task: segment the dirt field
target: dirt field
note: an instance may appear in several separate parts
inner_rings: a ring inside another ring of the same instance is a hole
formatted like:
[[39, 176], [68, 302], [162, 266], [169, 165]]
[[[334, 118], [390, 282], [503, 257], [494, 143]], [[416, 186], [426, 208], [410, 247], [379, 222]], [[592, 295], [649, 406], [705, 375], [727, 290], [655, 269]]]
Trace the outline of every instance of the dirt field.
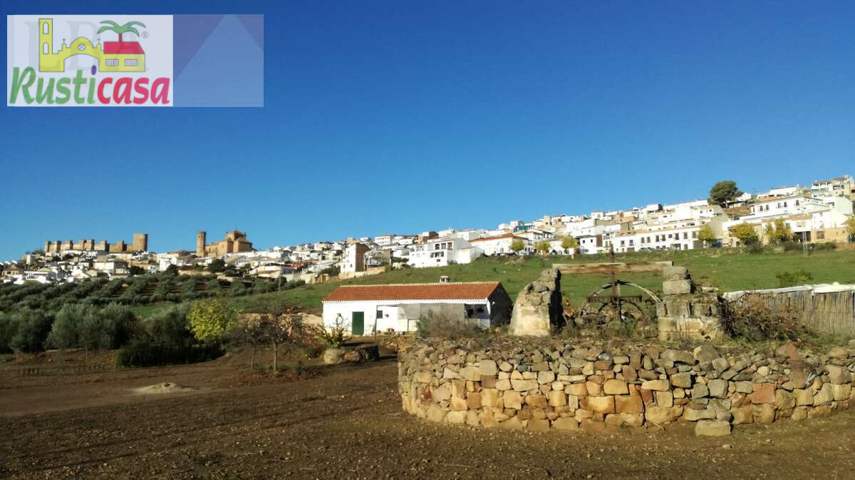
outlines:
[[[433, 425], [402, 414], [395, 387], [396, 365], [393, 358], [366, 365], [330, 368], [314, 378], [254, 386], [238, 386], [245, 368], [224, 359], [202, 365], [101, 373], [19, 378], [0, 374], [0, 478], [209, 479], [255, 478], [360, 479], [423, 478], [439, 479], [482, 478], [523, 479], [558, 478], [610, 478], [855, 479], [855, 414], [849, 413], [827, 419], [762, 427], [739, 428], [731, 438], [697, 438], [685, 430], [631, 434], [604, 435], [514, 432]], [[131, 389], [167, 382], [194, 388], [192, 392], [145, 395], [131, 393]]]

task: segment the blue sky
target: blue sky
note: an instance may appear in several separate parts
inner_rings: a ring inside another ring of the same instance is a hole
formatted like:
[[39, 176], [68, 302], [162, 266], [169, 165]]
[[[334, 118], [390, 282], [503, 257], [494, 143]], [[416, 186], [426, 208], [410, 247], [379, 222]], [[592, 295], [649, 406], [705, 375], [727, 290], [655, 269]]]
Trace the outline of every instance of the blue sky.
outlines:
[[258, 248], [325, 239], [465, 227], [493, 228], [505, 220], [702, 198], [717, 179], [734, 179], [746, 191], [852, 173], [855, 154], [855, 2], [641, 2], [379, 1], [159, 2], [3, 0], [2, 14], [87, 13], [263, 13], [265, 17], [265, 107], [259, 108], [108, 109], [100, 108], [0, 108], [0, 176], [3, 186], [0, 214], [0, 259], [16, 258], [50, 239], [131, 239], [132, 232], [148, 232], [152, 250], [193, 249], [196, 230], [205, 229], [214, 240], [233, 227], [245, 231]]

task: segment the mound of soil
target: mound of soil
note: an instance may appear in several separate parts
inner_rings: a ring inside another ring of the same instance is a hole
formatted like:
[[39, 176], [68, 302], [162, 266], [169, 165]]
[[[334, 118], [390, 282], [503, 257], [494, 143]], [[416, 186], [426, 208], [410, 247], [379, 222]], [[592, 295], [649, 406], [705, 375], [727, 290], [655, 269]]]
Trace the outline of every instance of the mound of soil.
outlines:
[[188, 392], [196, 390], [195, 388], [182, 386], [177, 384], [167, 382], [139, 388], [132, 389], [133, 393], [146, 395], [151, 394], [164, 394]]

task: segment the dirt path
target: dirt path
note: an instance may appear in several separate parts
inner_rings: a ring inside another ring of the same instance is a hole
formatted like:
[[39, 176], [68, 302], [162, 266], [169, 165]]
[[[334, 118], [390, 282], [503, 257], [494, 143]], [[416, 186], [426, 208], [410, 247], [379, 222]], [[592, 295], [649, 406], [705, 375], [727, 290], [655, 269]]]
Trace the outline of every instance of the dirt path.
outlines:
[[[153, 400], [0, 417], [0, 478], [133, 478], [220, 479], [243, 478], [368, 478], [475, 478], [528, 479], [553, 478], [688, 478], [855, 479], [855, 414], [848, 413], [828, 419], [763, 427], [741, 428], [730, 438], [697, 438], [684, 431], [633, 435], [541, 434], [460, 428], [430, 424], [402, 414], [395, 388], [396, 366], [393, 360], [370, 365], [334, 368], [322, 376], [290, 383], [216, 390], [200, 395], [163, 396]], [[62, 391], [89, 391], [93, 384], [62, 385]], [[23, 388], [0, 390], [2, 396], [33, 395]], [[212, 367], [209, 377], [198, 376], [212, 383], [225, 373]], [[193, 372], [202, 367], [181, 367]], [[152, 383], [172, 380], [160, 377]]]

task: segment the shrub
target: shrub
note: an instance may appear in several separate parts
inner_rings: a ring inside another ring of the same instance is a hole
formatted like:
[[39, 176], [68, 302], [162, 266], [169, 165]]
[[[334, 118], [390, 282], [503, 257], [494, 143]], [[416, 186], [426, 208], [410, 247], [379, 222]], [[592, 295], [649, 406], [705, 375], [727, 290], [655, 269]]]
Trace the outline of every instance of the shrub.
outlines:
[[778, 287], [781, 288], [797, 286], [807, 284], [813, 279], [812, 274], [802, 269], [792, 272], [785, 272], [775, 275], [778, 282]]
[[762, 245], [758, 242], [754, 242], [747, 244], [747, 245], [745, 249], [746, 253], [751, 254], [760, 254], [764, 253], [764, 249]]
[[185, 344], [192, 339], [187, 320], [187, 308], [176, 306], [153, 316], [146, 320], [144, 324], [145, 330], [148, 335], [154, 343], [170, 345], [181, 345]]
[[340, 314], [331, 326], [322, 325], [318, 325], [310, 328], [314, 337], [327, 346], [333, 348], [338, 348], [351, 338], [350, 329], [350, 325], [344, 321]]
[[817, 243], [819, 244], [814, 244], [814, 248], [812, 248], [816, 251], [832, 251], [837, 249], [837, 244], [835, 243]]
[[442, 313], [429, 312], [427, 315], [423, 315], [417, 322], [417, 335], [423, 338], [442, 338], [454, 340], [478, 336], [483, 336], [485, 332], [472, 320], [456, 318], [450, 315]]
[[143, 367], [178, 364], [196, 363], [216, 359], [224, 353], [220, 345], [206, 345], [189, 342], [179, 345], [155, 343], [148, 339], [144, 338], [134, 341], [120, 350], [117, 359], [118, 365], [126, 367]]
[[805, 329], [800, 324], [798, 314], [792, 310], [785, 308], [770, 305], [761, 297], [757, 295], [747, 295], [738, 300], [730, 302], [725, 302], [722, 321], [725, 332], [732, 338], [754, 341], [775, 340], [797, 340], [801, 334], [805, 334]]

